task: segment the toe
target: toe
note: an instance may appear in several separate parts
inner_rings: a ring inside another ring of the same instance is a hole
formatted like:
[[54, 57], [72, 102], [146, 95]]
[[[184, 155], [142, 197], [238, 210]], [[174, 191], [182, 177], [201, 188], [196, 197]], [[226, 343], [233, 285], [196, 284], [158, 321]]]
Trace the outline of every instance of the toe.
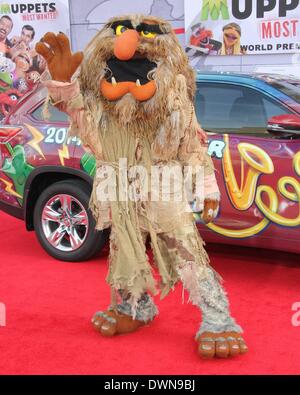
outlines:
[[236, 355], [240, 354], [240, 348], [239, 343], [236, 338], [230, 337], [228, 338], [229, 352], [230, 356], [236, 356]]
[[199, 355], [203, 358], [205, 359], [209, 359], [214, 358], [215, 354], [215, 342], [200, 342], [199, 344], [198, 351]]
[[92, 323], [96, 330], [99, 330], [101, 326], [104, 322], [105, 320], [104, 316], [104, 312], [98, 312], [96, 313], [95, 313], [91, 320]]
[[230, 352], [229, 344], [228, 343], [225, 338], [221, 337], [216, 339], [216, 356], [220, 358], [226, 358], [229, 356]]
[[108, 337], [112, 336], [116, 334], [117, 327], [117, 323], [116, 319], [107, 315], [104, 316], [104, 321], [101, 326], [100, 329], [101, 334], [104, 336]]
[[197, 340], [199, 341], [198, 352], [201, 357], [205, 359], [210, 359], [214, 357], [215, 355], [215, 342], [212, 336], [211, 337], [209, 333], [203, 333]]
[[240, 353], [243, 354], [247, 353], [248, 352], [248, 348], [243, 338], [241, 337], [238, 339], [239, 343]]

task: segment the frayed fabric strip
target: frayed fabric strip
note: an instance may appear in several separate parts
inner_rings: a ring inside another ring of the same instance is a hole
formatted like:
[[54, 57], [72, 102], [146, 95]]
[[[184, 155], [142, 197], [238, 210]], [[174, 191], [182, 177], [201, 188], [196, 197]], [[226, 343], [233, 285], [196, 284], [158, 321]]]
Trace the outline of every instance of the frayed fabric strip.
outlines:
[[48, 80], [43, 83], [48, 89], [50, 95], [54, 102], [66, 102], [70, 100], [71, 99], [73, 99], [80, 94], [80, 89], [78, 80], [74, 80], [74, 81], [69, 83], [67, 82], [63, 82], [52, 80]]
[[215, 194], [219, 194], [220, 197], [219, 189], [216, 180], [215, 174], [213, 173], [209, 175], [206, 175], [204, 178], [204, 184], [205, 198], [207, 199], [209, 195]]

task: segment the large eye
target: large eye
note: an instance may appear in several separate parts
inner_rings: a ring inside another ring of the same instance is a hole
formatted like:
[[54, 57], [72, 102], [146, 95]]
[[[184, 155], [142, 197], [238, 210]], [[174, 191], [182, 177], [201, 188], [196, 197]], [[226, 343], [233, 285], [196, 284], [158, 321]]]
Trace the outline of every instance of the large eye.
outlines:
[[155, 33], [147, 31], [142, 30], [141, 33], [140, 31], [142, 37], [148, 38], [152, 39], [152, 38], [156, 37], [157, 33]]
[[125, 32], [128, 28], [126, 26], [122, 25], [118, 25], [115, 30], [115, 34], [119, 36], [120, 35]]

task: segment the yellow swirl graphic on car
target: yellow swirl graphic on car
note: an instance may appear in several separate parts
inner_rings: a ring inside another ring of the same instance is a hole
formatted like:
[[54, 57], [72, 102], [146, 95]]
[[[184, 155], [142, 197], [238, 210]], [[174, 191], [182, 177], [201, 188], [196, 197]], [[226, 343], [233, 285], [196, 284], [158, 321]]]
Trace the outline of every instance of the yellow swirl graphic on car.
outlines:
[[229, 140], [228, 135], [224, 135], [224, 140], [226, 144], [224, 151], [223, 162], [223, 168], [226, 188], [233, 206], [239, 210], [248, 210], [254, 202], [257, 184], [260, 174], [272, 174], [274, 171], [273, 163], [269, 155], [262, 149], [254, 145], [247, 143], [241, 143], [238, 145], [238, 149], [241, 156], [241, 174], [243, 174], [243, 160], [247, 162], [250, 167], [246, 178], [245, 185], [243, 185], [243, 178], [240, 186], [238, 186], [233, 167], [229, 145]]
[[[259, 209], [265, 216], [267, 218], [275, 224], [284, 226], [289, 227], [296, 227], [300, 225], [300, 206], [299, 204], [298, 215], [295, 219], [290, 219], [282, 216], [275, 212], [278, 210], [273, 210], [268, 207], [262, 200], [262, 193], [266, 193], [269, 199], [272, 204], [276, 201], [278, 207], [278, 198], [274, 190], [270, 186], [262, 185], [257, 188], [256, 199], [256, 204]], [[290, 177], [284, 177], [280, 180], [283, 184], [287, 182], [294, 187], [299, 201], [300, 195], [300, 185], [298, 181]], [[283, 180], [287, 178], [289, 180]]]
[[[279, 200], [277, 192], [270, 185], [258, 185], [259, 177], [264, 174], [272, 174], [274, 171], [274, 165], [272, 160], [268, 154], [261, 148], [249, 143], [241, 143], [237, 146], [241, 159], [240, 185], [238, 185], [232, 162], [228, 135], [224, 135], [225, 146], [222, 164], [226, 189], [230, 200], [233, 206], [240, 211], [247, 211], [254, 203], [265, 218], [255, 225], [251, 227], [243, 229], [227, 229], [213, 223], [207, 224], [208, 228], [217, 233], [227, 237], [236, 238], [246, 238], [257, 234], [264, 230], [271, 222], [277, 225], [288, 227], [295, 227], [300, 226], [300, 183], [296, 178], [288, 176], [283, 176], [278, 180], [277, 187], [279, 193], [293, 204], [298, 203], [298, 212], [295, 218], [286, 218], [278, 213], [279, 207]], [[300, 176], [300, 151], [293, 157], [293, 168], [297, 176]], [[250, 167], [245, 177], [245, 163]], [[268, 204], [264, 203], [267, 199]], [[263, 200], [263, 194], [266, 199]]]

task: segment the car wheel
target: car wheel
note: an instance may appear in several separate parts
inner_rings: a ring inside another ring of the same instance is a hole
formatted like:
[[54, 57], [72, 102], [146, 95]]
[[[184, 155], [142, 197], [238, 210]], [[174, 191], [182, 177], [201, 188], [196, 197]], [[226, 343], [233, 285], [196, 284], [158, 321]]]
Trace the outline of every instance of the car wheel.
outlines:
[[88, 208], [91, 189], [88, 184], [80, 180], [66, 180], [54, 183], [42, 192], [37, 201], [34, 210], [34, 230], [41, 245], [50, 255], [59, 260], [66, 261], [82, 261], [90, 258], [100, 251], [108, 240], [109, 230], [95, 231], [95, 221], [91, 212]]

